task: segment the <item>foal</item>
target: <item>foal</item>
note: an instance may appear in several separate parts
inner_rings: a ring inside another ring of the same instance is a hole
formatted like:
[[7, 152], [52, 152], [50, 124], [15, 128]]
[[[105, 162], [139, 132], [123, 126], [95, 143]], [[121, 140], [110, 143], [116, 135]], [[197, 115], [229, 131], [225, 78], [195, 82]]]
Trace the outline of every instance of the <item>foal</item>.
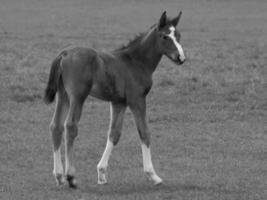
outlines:
[[[121, 133], [122, 124], [126, 108], [129, 107], [134, 116], [141, 142], [144, 172], [151, 181], [155, 184], [159, 184], [163, 181], [156, 173], [152, 164], [150, 148], [150, 140], [151, 134], [148, 128], [146, 120], [146, 97], [152, 86], [152, 75], [164, 54], [176, 64], [181, 64], [186, 60], [180, 42], [180, 34], [176, 28], [181, 16], [181, 11], [178, 16], [172, 19], [167, 18], [165, 10], [157, 24], [153, 26], [146, 32], [137, 37], [126, 46], [111, 52], [99, 52], [90, 48], [83, 48], [79, 47], [63, 50], [55, 59], [52, 64], [44, 99], [46, 103], [52, 103], [56, 95], [56, 108], [50, 125], [50, 129], [53, 143], [53, 156], [54, 166], [53, 173], [59, 185], [63, 183], [66, 179], [70, 187], [76, 188], [75, 174], [75, 170], [73, 158], [73, 146], [74, 140], [78, 133], [78, 123], [80, 119], [83, 105], [85, 100], [88, 95], [110, 102], [110, 123], [105, 150], [97, 166], [98, 178], [98, 184], [106, 184], [106, 175], [108, 163], [113, 147], [118, 143]], [[62, 135], [65, 129], [65, 176], [61, 158], [61, 153], [60, 148]]]

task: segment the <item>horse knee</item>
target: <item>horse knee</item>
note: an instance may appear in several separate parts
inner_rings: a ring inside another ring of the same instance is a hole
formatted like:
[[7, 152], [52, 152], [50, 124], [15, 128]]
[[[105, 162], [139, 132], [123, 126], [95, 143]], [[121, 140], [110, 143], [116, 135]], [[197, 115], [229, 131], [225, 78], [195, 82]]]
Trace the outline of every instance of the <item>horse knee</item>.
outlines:
[[119, 141], [121, 135], [121, 131], [117, 130], [112, 130], [109, 135], [109, 138], [111, 142], [112, 142], [114, 146], [117, 145], [117, 144]]
[[139, 135], [142, 142], [143, 143], [148, 147], [150, 146], [150, 140], [151, 134], [149, 130], [142, 130], [144, 131], [138, 130]]
[[51, 123], [49, 126], [49, 127], [51, 134], [58, 134], [62, 133], [64, 128], [63, 125], [58, 124], [54, 123]]
[[51, 123], [49, 127], [52, 139], [52, 140], [55, 150], [58, 149], [59, 145], [60, 146], [62, 135], [64, 129], [63, 125], [58, 124], [54, 123]]
[[73, 139], [71, 140], [75, 139], [76, 135], [77, 137], [78, 132], [77, 123], [73, 122], [67, 122], [65, 125], [66, 132], [67, 136], [67, 139]]

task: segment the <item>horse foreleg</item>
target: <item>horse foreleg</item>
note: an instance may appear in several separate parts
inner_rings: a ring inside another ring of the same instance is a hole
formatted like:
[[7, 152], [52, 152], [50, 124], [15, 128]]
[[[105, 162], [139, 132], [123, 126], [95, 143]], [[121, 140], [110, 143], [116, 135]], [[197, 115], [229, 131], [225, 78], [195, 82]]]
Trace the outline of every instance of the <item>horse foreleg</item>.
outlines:
[[106, 176], [108, 163], [113, 147], [118, 143], [121, 133], [121, 131], [123, 120], [124, 115], [126, 107], [124, 104], [119, 104], [111, 103], [110, 108], [110, 123], [109, 128], [107, 141], [106, 145], [105, 150], [97, 166], [98, 180], [98, 184], [106, 184], [107, 182]]
[[135, 101], [135, 103], [130, 106], [134, 116], [138, 131], [141, 141], [142, 154], [143, 158], [143, 163], [144, 171], [148, 178], [156, 185], [162, 183], [162, 179], [157, 175], [155, 171], [152, 163], [150, 145], [150, 138], [151, 134], [148, 128], [146, 120], [146, 108], [145, 99], [142, 98]]

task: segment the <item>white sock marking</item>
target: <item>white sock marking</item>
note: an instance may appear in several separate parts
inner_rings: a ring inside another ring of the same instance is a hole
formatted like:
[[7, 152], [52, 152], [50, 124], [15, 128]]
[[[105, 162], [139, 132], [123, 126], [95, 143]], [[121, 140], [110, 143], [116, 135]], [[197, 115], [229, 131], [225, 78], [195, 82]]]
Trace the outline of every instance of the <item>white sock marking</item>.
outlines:
[[177, 49], [179, 53], [180, 60], [183, 62], [185, 60], [185, 56], [181, 45], [177, 42], [175, 35], [175, 27], [172, 26], [168, 29], [170, 30], [170, 34], [167, 35], [172, 39], [172, 40]]
[[106, 168], [108, 166], [108, 162], [112, 151], [113, 147], [114, 146], [112, 142], [108, 140], [106, 145], [105, 150], [101, 158], [101, 159], [98, 164], [98, 168]]
[[149, 147], [148, 147], [144, 144], [142, 144], [141, 147], [142, 148], [143, 162], [144, 170], [149, 179], [153, 181], [155, 185], [156, 184], [160, 184], [162, 181], [162, 180], [156, 173], [153, 166], [151, 156], [151, 152]]
[[63, 174], [63, 167], [61, 158], [61, 154], [60, 147], [58, 150], [53, 153], [54, 168], [53, 172], [55, 175], [58, 174]]
[[73, 157], [71, 156], [73, 156], [70, 152], [69, 155], [67, 151], [65, 151], [65, 173], [69, 175], [74, 175], [76, 170], [75, 168], [71, 162], [72, 160], [73, 162]]
[[143, 162], [144, 169], [145, 171], [147, 170], [151, 170], [155, 171], [154, 170], [151, 157], [151, 153], [150, 148], [149, 148], [144, 144], [142, 144], [141, 147], [142, 148]]
[[[100, 161], [99, 162], [97, 166], [99, 168], [106, 168], [108, 164], [108, 161], [110, 157], [112, 150], [114, 146], [112, 142], [111, 142], [108, 137], [107, 141], [106, 146]], [[113, 117], [113, 108], [111, 104], [110, 105], [110, 120], [112, 123], [113, 119], [112, 119]], [[110, 122], [109, 129], [109, 134], [111, 130], [111, 124]]]

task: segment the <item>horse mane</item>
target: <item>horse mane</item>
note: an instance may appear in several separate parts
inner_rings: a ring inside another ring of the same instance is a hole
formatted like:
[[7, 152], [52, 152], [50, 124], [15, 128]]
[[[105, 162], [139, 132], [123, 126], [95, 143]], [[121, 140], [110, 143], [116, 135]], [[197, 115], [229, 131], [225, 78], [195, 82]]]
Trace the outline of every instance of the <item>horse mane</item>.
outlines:
[[127, 44], [124, 44], [115, 50], [124, 50], [136, 45], [137, 44], [139, 43], [145, 34], [144, 32], [137, 34], [134, 38], [130, 39]]
[[[134, 37], [135, 38], [129, 40], [128, 43], [123, 45], [116, 49], [117, 51], [119, 50], [123, 50], [128, 49], [135, 46], [136, 44], [140, 44], [139, 43], [142, 39], [147, 33], [148, 32], [142, 32], [138, 34]], [[156, 26], [156, 24], [155, 24], [151, 26], [149, 30], [150, 30]]]

